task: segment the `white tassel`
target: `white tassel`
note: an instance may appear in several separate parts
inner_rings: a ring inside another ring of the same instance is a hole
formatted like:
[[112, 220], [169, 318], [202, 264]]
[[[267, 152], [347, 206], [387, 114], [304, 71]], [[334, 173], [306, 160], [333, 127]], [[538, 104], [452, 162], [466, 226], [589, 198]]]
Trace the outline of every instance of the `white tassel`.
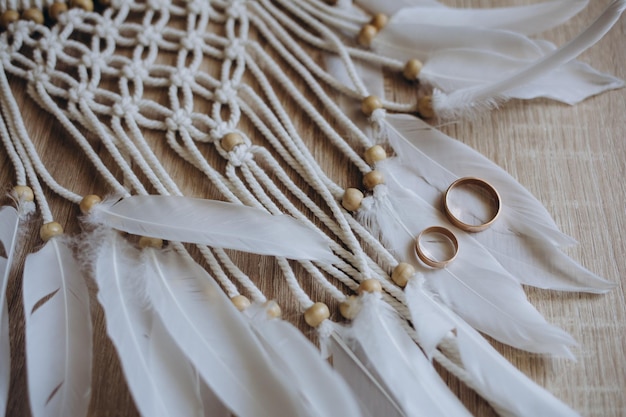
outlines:
[[27, 378], [32, 417], [79, 417], [87, 414], [91, 391], [92, 347], [92, 327], [89, 306], [89, 297], [86, 284], [71, 251], [59, 237], [54, 237], [39, 251], [28, 256], [25, 263], [23, 281], [23, 296], [25, 313]]
[[418, 274], [409, 280], [405, 290], [407, 302], [420, 345], [428, 355], [432, 354], [437, 345], [445, 340], [454, 340], [464, 369], [471, 377], [472, 387], [491, 403], [502, 416], [521, 417], [552, 416], [557, 417], [574, 417], [578, 414], [532, 381], [508, 362], [479, 334], [453, 313], [439, 303], [427, 289], [423, 277]]
[[568, 43], [512, 75], [487, 85], [461, 89], [449, 94], [437, 90], [433, 95], [433, 109], [439, 117], [449, 119], [471, 116], [474, 112], [492, 107], [495, 102], [508, 99], [508, 92], [515, 89], [520, 88], [544, 76], [553, 70], [575, 58], [602, 38], [618, 20], [621, 15], [626, 8], [626, 0], [614, 0], [595, 22], [578, 36]]
[[6, 410], [10, 380], [11, 359], [10, 350], [9, 326], [8, 303], [6, 299], [6, 291], [16, 242], [19, 223], [19, 217], [17, 211], [13, 208], [8, 206], [0, 207], [0, 319], [0, 416], [4, 416]]
[[285, 377], [298, 390], [306, 405], [311, 411], [311, 415], [320, 416], [328, 416], [357, 417], [361, 416], [360, 408], [350, 389], [341, 378], [322, 357], [320, 353], [302, 333], [289, 323], [278, 318], [270, 318], [265, 307], [255, 305], [247, 308], [245, 312], [250, 318], [250, 325], [273, 362], [276, 368], [284, 373]]
[[95, 206], [90, 216], [90, 221], [133, 234], [159, 238], [172, 241], [193, 243], [266, 255], [280, 256], [291, 259], [304, 259], [332, 263], [338, 261], [322, 235], [291, 217], [286, 215], [272, 215], [260, 209], [218, 201], [174, 196], [133, 196], [111, 203], [102, 203]]
[[140, 279], [142, 269], [139, 251], [129, 245], [114, 231], [95, 233], [99, 246], [96, 253], [95, 268], [95, 278], [98, 285], [98, 299], [105, 312], [108, 335], [116, 348], [128, 386], [138, 410], [144, 416], [165, 417], [174, 415], [184, 417], [201, 417], [203, 405], [198, 392], [200, 385], [197, 376], [182, 353], [163, 329], [159, 319], [147, 304], [143, 284]]
[[239, 312], [209, 275], [188, 256], [169, 251], [159, 252], [148, 247], [144, 252], [144, 260], [146, 264], [147, 296], [169, 333], [209, 387], [232, 412], [240, 417], [288, 415], [293, 416], [309, 416], [296, 390], [280, 376], [278, 370], [272, 368], [265, 353]]
[[345, 338], [352, 351], [363, 356], [362, 361], [367, 364], [383, 383], [400, 407], [407, 417], [423, 416], [433, 417], [442, 416], [470, 416], [470, 414], [445, 384], [422, 352], [402, 327], [396, 312], [383, 301], [380, 293], [364, 293], [359, 297], [360, 311], [353, 320], [350, 328], [345, 330]]
[[[573, 239], [562, 233], [543, 205], [512, 177], [498, 166], [466, 145], [443, 134], [419, 119], [411, 116], [388, 115], [386, 129], [389, 141], [398, 157], [378, 165], [378, 169], [389, 172], [397, 178], [402, 178], [402, 185], [417, 194], [432, 205], [431, 211], [441, 207], [442, 194], [453, 181], [466, 176], [478, 177], [492, 184], [498, 191], [501, 197], [502, 211], [495, 223], [489, 229], [473, 235], [471, 237], [481, 243], [501, 264], [523, 284], [549, 289], [602, 293], [612, 289], [614, 285], [585, 269], [559, 250], [557, 246], [566, 246], [576, 243]], [[468, 202], [462, 210], [471, 215], [472, 205]], [[478, 218], [481, 213], [472, 213]]]

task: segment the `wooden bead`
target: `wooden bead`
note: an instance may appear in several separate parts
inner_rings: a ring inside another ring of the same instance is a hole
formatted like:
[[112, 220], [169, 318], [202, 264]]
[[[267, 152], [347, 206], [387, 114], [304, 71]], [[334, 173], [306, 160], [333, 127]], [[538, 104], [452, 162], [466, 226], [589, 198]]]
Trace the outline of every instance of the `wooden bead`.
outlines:
[[40, 238], [45, 242], [49, 241], [52, 238], [63, 234], [63, 227], [59, 223], [55, 222], [51, 222], [45, 224], [41, 226], [40, 231]]
[[310, 326], [315, 328], [321, 324], [322, 322], [330, 317], [330, 312], [327, 305], [321, 302], [317, 302], [314, 304], [305, 311], [304, 316], [306, 323]]
[[231, 132], [223, 136], [221, 140], [221, 145], [224, 150], [228, 152], [232, 151], [235, 147], [244, 143], [244, 139], [241, 134], [235, 132]]
[[251, 304], [250, 300], [246, 297], [242, 295], [238, 295], [231, 298], [231, 301], [234, 305], [239, 311], [243, 311], [248, 308]]
[[394, 269], [391, 276], [392, 280], [399, 286], [403, 288], [406, 286], [410, 278], [414, 275], [416, 271], [414, 267], [410, 264], [406, 263], [399, 263]]
[[351, 320], [356, 316], [359, 310], [358, 297], [354, 296], [349, 296], [348, 298], [339, 304], [340, 313], [345, 319]]
[[31, 188], [27, 186], [16, 186], [12, 189], [15, 195], [20, 201], [29, 202], [33, 202], [34, 200], [34, 194]]
[[102, 200], [99, 196], [95, 195], [86, 195], [81, 201], [79, 205], [80, 211], [84, 214], [86, 214], [90, 212], [93, 207], [94, 206], [100, 203]]
[[342, 205], [346, 210], [351, 211], [357, 211], [360, 207], [362, 201], [364, 197], [363, 193], [359, 190], [355, 188], [349, 188], [345, 190], [342, 200]]
[[418, 111], [420, 115], [424, 118], [433, 118], [435, 115], [432, 105], [432, 97], [430, 96], [422, 96], [418, 101]]
[[92, 0], [70, 0], [70, 6], [73, 8], [79, 8], [84, 10], [90, 12], [94, 10], [94, 4]]
[[370, 24], [376, 28], [378, 32], [379, 31], [384, 28], [387, 24], [389, 19], [387, 15], [383, 13], [378, 13], [374, 15], [370, 21]]
[[276, 301], [272, 300], [268, 300], [262, 305], [264, 306], [267, 313], [270, 318], [280, 318], [282, 315], [282, 310], [280, 306]]
[[385, 150], [382, 146], [378, 145], [374, 145], [365, 151], [364, 157], [366, 161], [369, 165], [373, 165], [378, 162], [387, 158], [387, 155]]
[[357, 41], [361, 46], [365, 47], [369, 47], [372, 41], [377, 34], [378, 30], [375, 25], [369, 24], [365, 24], [361, 29], [358, 35]]
[[6, 11], [0, 15], [0, 26], [4, 29], [6, 29], [10, 24], [19, 20], [20, 16], [18, 12], [14, 10], [8, 10]]
[[68, 8], [66, 3], [64, 2], [54, 2], [48, 9], [48, 13], [51, 19], [55, 21], [57, 21], [61, 14], [67, 12]]
[[365, 292], [369, 293], [382, 292], [382, 286], [379, 280], [375, 279], [367, 279], [360, 283], [358, 290], [359, 294], [361, 294]]
[[41, 10], [37, 8], [30, 8], [28, 9], [23, 11], [22, 15], [22, 19], [32, 21], [38, 24], [43, 24], [44, 22], [44, 16]]
[[372, 191], [376, 186], [384, 183], [384, 177], [381, 171], [373, 170], [364, 175], [363, 179], [363, 183], [366, 188]]
[[371, 116], [374, 111], [383, 107], [381, 100], [376, 96], [372, 95], [367, 97], [362, 101], [361, 105], [361, 109], [363, 113], [367, 116]]
[[410, 81], [414, 81], [418, 79], [420, 73], [423, 67], [422, 62], [417, 59], [410, 59], [405, 65], [403, 71], [403, 75], [406, 79]]
[[163, 246], [163, 240], [159, 238], [149, 237], [145, 236], [141, 236], [138, 243], [141, 248], [150, 248], [161, 249]]

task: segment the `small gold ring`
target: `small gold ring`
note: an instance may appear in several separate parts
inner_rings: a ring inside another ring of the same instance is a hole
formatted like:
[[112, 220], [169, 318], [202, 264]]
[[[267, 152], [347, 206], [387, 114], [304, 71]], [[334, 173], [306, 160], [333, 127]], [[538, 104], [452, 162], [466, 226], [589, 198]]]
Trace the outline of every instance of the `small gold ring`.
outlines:
[[[451, 223], [460, 229], [471, 233], [482, 231], [486, 229], [492, 225], [500, 214], [502, 205], [500, 196], [496, 189], [489, 183], [481, 179], [474, 177], [463, 177], [453, 182], [448, 188], [444, 194], [443, 203], [445, 212]], [[451, 190], [461, 185], [467, 185], [465, 184], [475, 185], [487, 191], [491, 196], [495, 202], [495, 213], [489, 220], [484, 223], [476, 225], [472, 224], [468, 224], [463, 222], [453, 214], [449, 207], [448, 201]]]
[[[420, 260], [425, 264], [433, 268], [439, 269], [443, 268], [452, 261], [454, 260], [458, 253], [459, 246], [458, 245], [458, 241], [455, 235], [447, 228], [439, 226], [431, 226], [420, 232], [416, 239], [415, 245], [417, 254]], [[430, 233], [435, 234], [440, 234], [448, 238], [454, 249], [454, 252], [450, 258], [438, 261], [428, 256], [423, 250], [421, 242], [422, 237]]]

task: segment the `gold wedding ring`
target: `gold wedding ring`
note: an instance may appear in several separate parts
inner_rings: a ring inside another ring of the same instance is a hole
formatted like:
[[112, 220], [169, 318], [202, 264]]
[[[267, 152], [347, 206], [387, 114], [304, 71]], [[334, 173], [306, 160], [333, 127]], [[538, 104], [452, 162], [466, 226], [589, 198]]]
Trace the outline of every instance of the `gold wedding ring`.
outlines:
[[[473, 177], [463, 177], [453, 182], [446, 191], [443, 198], [443, 203], [445, 212], [451, 223], [460, 229], [469, 232], [478, 232], [484, 230], [493, 224], [499, 215], [501, 210], [501, 199], [499, 194], [493, 186], [487, 182], [481, 179]], [[480, 224], [468, 224], [462, 221], [453, 214], [449, 206], [449, 198], [451, 191], [455, 188], [464, 185], [475, 185], [486, 191], [492, 198], [495, 203], [495, 212], [493, 216], [485, 222]]]
[[[454, 260], [458, 253], [458, 241], [455, 235], [447, 228], [439, 226], [432, 226], [425, 229], [417, 236], [415, 245], [417, 254], [420, 260], [425, 264], [433, 268], [439, 269], [443, 268], [452, 261]], [[422, 240], [425, 236], [432, 234], [439, 234], [444, 236], [448, 239], [454, 250], [452, 256], [447, 259], [441, 260], [437, 260], [427, 255], [422, 244]]]

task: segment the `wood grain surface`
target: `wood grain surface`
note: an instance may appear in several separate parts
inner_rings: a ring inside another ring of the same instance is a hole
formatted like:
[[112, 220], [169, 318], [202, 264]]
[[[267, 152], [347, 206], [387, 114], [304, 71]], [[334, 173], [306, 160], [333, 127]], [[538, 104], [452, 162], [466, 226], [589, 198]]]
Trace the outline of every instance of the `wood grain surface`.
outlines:
[[[543, 202], [563, 231], [578, 240], [581, 244], [568, 250], [568, 254], [592, 271], [618, 285], [605, 296], [563, 293], [526, 288], [529, 298], [547, 320], [569, 332], [580, 343], [574, 350], [577, 361], [559, 360], [523, 352], [495, 343], [498, 350], [524, 373], [586, 417], [626, 417], [626, 303], [625, 297], [626, 275], [626, 143], [626, 91], [622, 89], [602, 94], [573, 107], [542, 100], [508, 102], [499, 109], [476, 120], [439, 126], [445, 133], [472, 147], [499, 164]], [[62, 184], [80, 194], [106, 194], [107, 189], [58, 122], [42, 111], [25, 95], [23, 82], [15, 80], [13, 87], [29, 131], [47, 167]], [[103, 312], [92, 296], [95, 347], [91, 417], [136, 416], [137, 412], [126, 387], [114, 349], [106, 336]], [[30, 416], [27, 399], [24, 351], [24, 320], [21, 299], [21, 278], [25, 256], [42, 245], [38, 237], [39, 220], [33, 220], [29, 225], [14, 263], [7, 294], [10, 312], [12, 360], [12, 377], [7, 417]], [[255, 256], [235, 254], [236, 262], [254, 278], [264, 292], [281, 303], [286, 317], [312, 336], [295, 307], [295, 303], [279, 278], [280, 272], [272, 260]], [[626, 19], [622, 19], [604, 39], [580, 58], [597, 69], [626, 79]], [[359, 181], [357, 174], [329, 145], [319, 138], [320, 133], [292, 106], [299, 129], [330, 176], [346, 187]], [[216, 198], [216, 190], [198, 177], [196, 171], [177, 161], [164, 145], [155, 144], [159, 155], [187, 194]], [[589, 7], [565, 25], [547, 33], [543, 36], [560, 45], [584, 28], [604, 9], [610, 0], [591, 0]], [[47, 192], [55, 217], [70, 234], [79, 233], [78, 208]], [[472, 412], [479, 417], [495, 415], [492, 409], [474, 393], [442, 371], [443, 376]], [[5, 151], [0, 148], [0, 186], [6, 191], [15, 184], [12, 168]], [[403, 81], [390, 78], [388, 84], [389, 99], [410, 100]], [[522, 2], [489, 0], [456, 0], [445, 3], [460, 6], [487, 6], [497, 4], [517, 4]], [[311, 298], [325, 299], [320, 289], [309, 283]]]

